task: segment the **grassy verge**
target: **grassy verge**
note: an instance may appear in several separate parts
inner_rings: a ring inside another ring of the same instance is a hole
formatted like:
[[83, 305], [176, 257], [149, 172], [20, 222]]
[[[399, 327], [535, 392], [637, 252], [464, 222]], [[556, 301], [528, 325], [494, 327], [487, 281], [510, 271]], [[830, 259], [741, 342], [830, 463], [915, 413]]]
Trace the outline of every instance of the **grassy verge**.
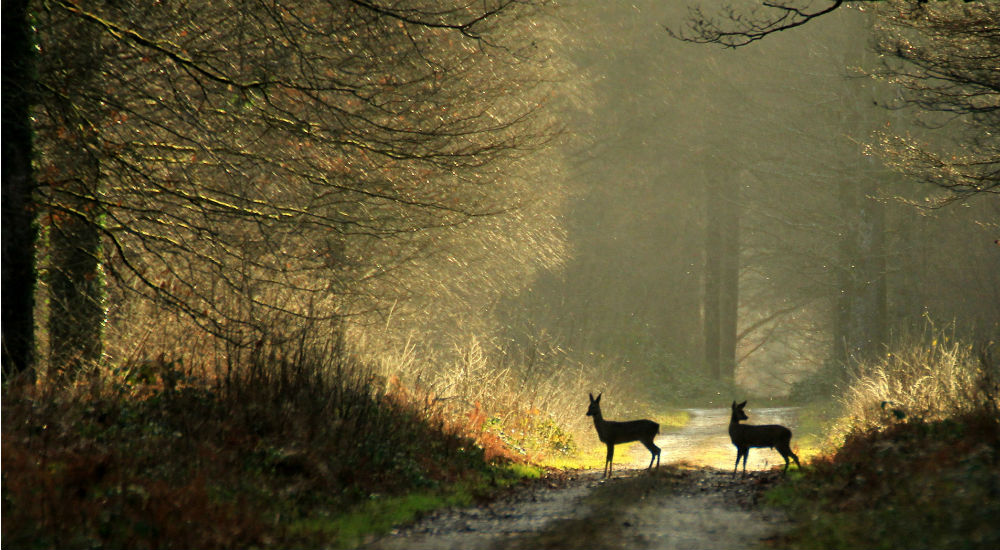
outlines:
[[291, 542], [308, 545], [322, 541], [325, 547], [354, 548], [364, 543], [369, 537], [388, 532], [396, 526], [412, 522], [424, 514], [445, 507], [462, 507], [472, 505], [477, 499], [488, 498], [498, 491], [540, 477], [541, 469], [525, 465], [509, 465], [494, 468], [468, 481], [450, 484], [434, 491], [418, 490], [407, 494], [392, 496], [371, 495], [368, 501], [357, 505], [345, 513], [331, 513], [327, 510], [297, 519], [288, 526], [288, 536], [284, 544]]

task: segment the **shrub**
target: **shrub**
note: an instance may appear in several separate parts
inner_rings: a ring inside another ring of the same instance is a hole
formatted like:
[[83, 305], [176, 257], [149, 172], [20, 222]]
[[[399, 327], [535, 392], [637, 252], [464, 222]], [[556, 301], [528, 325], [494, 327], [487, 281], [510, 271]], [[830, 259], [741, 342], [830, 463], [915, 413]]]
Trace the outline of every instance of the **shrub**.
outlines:
[[910, 338], [895, 346], [878, 360], [859, 365], [846, 390], [839, 399], [843, 409], [843, 417], [837, 424], [834, 431], [835, 441], [842, 441], [847, 434], [856, 431], [863, 432], [909, 419], [938, 420], [984, 408], [996, 412], [1000, 374], [1000, 364], [996, 360], [992, 345], [974, 346], [957, 339], [946, 331], [932, 328], [919, 338]]
[[802, 476], [795, 476], [768, 494], [769, 501], [785, 508], [797, 524], [785, 542], [790, 548], [997, 548], [1000, 543], [1000, 532], [995, 521], [1000, 515], [1000, 425], [996, 416], [982, 408], [940, 420], [916, 419], [866, 431], [853, 431], [835, 454], [813, 460]]

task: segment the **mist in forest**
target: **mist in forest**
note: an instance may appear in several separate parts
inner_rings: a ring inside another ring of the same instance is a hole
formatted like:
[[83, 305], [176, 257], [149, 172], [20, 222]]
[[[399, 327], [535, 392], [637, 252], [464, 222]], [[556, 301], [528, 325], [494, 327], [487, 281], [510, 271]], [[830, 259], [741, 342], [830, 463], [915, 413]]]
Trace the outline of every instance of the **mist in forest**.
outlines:
[[1000, 318], [1000, 251], [996, 244], [1000, 206], [990, 193], [940, 205], [947, 192], [893, 170], [872, 148], [881, 132], [921, 135], [933, 143], [948, 144], [963, 131], [961, 121], [939, 119], [940, 125], [918, 120], [919, 108], [897, 108], [900, 86], [872, 76], [885, 60], [872, 51], [876, 33], [872, 13], [844, 9], [811, 23], [735, 50], [682, 42], [669, 36], [663, 27], [683, 28], [689, 2], [582, 3], [569, 9], [574, 28], [571, 55], [587, 87], [587, 102], [567, 122], [569, 131], [584, 136], [584, 144], [572, 151], [568, 177], [574, 187], [566, 209], [570, 258], [561, 270], [544, 274], [504, 310], [511, 319], [552, 335], [576, 354], [626, 369], [636, 386], [676, 397], [712, 394], [713, 387], [721, 390], [720, 403], [728, 403], [728, 380], [742, 390], [766, 396], [787, 396], [806, 381], [836, 381], [850, 363], [884, 355], [890, 344], [945, 327], [962, 338], [995, 339]]
[[192, 6], [82, 9], [68, 3], [33, 11], [35, 49], [18, 53], [37, 64], [38, 94], [24, 101], [24, 144], [36, 160], [18, 165], [39, 183], [7, 201], [26, 201], [4, 247], [23, 263], [4, 271], [20, 327], [6, 367], [30, 371], [36, 347], [40, 371], [70, 378], [94, 366], [107, 370], [163, 356], [215, 371], [293, 342], [359, 357], [387, 379], [397, 375], [433, 394], [459, 396], [470, 407], [501, 379], [513, 396], [507, 406], [608, 389], [655, 402], [711, 401], [746, 392], [767, 398], [830, 390], [854, 366], [931, 331], [975, 342], [995, 336], [1000, 318], [1000, 230], [992, 156], [993, 96], [961, 103], [922, 71], [920, 52], [977, 47], [922, 48], [912, 21], [860, 9], [839, 9], [809, 24], [735, 49], [677, 39], [691, 23], [697, 2], [610, 3], [590, 0], [559, 6], [545, 2], [435, 10], [417, 1], [403, 13], [352, 2], [349, 11], [322, 4], [240, 10], [226, 2], [200, 12]]

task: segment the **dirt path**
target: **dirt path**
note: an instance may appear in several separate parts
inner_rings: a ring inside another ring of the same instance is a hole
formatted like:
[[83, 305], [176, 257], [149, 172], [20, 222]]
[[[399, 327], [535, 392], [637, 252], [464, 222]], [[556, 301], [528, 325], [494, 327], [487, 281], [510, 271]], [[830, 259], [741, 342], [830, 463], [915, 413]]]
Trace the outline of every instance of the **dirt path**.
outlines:
[[549, 480], [524, 489], [492, 503], [472, 508], [442, 511], [425, 518], [413, 526], [397, 531], [370, 544], [368, 548], [385, 550], [398, 549], [644, 548], [673, 549], [757, 548], [780, 535], [791, 525], [778, 511], [758, 506], [757, 501], [765, 488], [778, 481], [780, 474], [772, 471], [751, 473], [745, 478], [733, 479], [730, 473], [711, 468], [670, 465], [662, 467], [652, 475], [642, 470], [626, 470], [613, 479], [602, 482], [599, 470], [575, 472], [560, 480]]
[[[616, 467], [616, 477], [604, 481], [599, 470], [557, 473], [488, 504], [470, 508], [440, 511], [371, 543], [367, 548], [383, 550], [407, 549], [628, 548], [688, 549], [707, 548], [757, 548], [790, 527], [786, 519], [776, 511], [757, 505], [764, 490], [781, 479], [779, 471], [760, 469], [781, 460], [772, 450], [752, 450], [749, 476], [732, 478], [731, 469], [735, 454], [727, 436], [719, 439], [721, 409], [693, 410], [691, 424], [680, 432], [662, 435], [656, 442], [663, 447], [664, 465], [652, 473], [634, 467], [648, 462], [648, 453], [643, 447], [622, 454], [627, 463]], [[775, 409], [769, 414], [752, 417], [757, 424], [777, 421], [792, 425], [794, 410]], [[726, 469], [718, 469], [724, 460]]]

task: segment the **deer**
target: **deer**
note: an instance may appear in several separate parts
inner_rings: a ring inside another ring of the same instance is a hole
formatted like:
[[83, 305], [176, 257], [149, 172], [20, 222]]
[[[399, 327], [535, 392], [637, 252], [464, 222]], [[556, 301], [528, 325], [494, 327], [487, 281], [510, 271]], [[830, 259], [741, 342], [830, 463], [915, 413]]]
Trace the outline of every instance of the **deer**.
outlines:
[[659, 468], [660, 448], [654, 444], [654, 439], [659, 431], [658, 423], [647, 419], [627, 421], [609, 421], [603, 419], [600, 407], [601, 393], [596, 399], [589, 393], [590, 403], [586, 415], [593, 417], [596, 430], [600, 441], [606, 444], [607, 448], [606, 462], [604, 468], [604, 477], [611, 477], [615, 445], [638, 441], [642, 443], [652, 454], [648, 470], [652, 468], [654, 460]]
[[760, 425], [740, 424], [741, 420], [749, 419], [744, 411], [747, 401], [737, 404], [734, 400], [731, 407], [732, 414], [729, 426], [729, 432], [732, 443], [737, 449], [737, 455], [733, 474], [735, 478], [741, 457], [743, 461], [743, 475], [746, 476], [746, 464], [750, 448], [756, 447], [760, 448], [769, 447], [778, 451], [785, 460], [785, 466], [783, 473], [787, 472], [789, 465], [789, 458], [793, 459], [799, 469], [802, 469], [797, 456], [790, 448], [791, 430], [784, 426], [778, 425]]

